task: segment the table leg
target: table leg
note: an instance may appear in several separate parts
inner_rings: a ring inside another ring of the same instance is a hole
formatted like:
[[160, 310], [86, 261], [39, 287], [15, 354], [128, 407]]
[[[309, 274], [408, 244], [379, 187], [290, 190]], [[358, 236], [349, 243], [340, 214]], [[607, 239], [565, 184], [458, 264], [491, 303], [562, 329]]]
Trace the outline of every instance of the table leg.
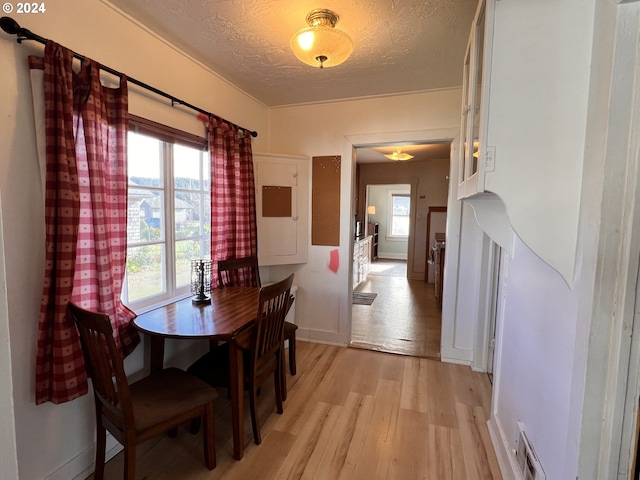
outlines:
[[238, 460], [242, 459], [244, 452], [244, 431], [243, 382], [243, 353], [233, 340], [229, 341], [230, 367], [230, 383], [231, 395], [232, 417], [233, 430], [234, 458]]
[[164, 337], [160, 336], [152, 335], [150, 338], [150, 371], [155, 372], [159, 371], [163, 369], [164, 347]]

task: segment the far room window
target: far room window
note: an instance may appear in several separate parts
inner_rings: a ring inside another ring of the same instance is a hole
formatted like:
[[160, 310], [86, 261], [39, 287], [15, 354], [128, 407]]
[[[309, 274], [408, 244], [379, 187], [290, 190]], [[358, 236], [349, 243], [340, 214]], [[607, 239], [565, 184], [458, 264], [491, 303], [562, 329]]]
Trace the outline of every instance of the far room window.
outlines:
[[387, 237], [392, 238], [407, 238], [409, 234], [410, 216], [409, 218], [410, 206], [410, 193], [407, 191], [389, 191], [389, 218], [387, 230]]
[[210, 257], [210, 173], [208, 155], [201, 144], [181, 141], [180, 137], [175, 138], [168, 132], [158, 132], [147, 129], [129, 132], [128, 145], [128, 174], [129, 190], [128, 207], [126, 284], [123, 290], [123, 301], [132, 308], [137, 309], [166, 302], [188, 294], [190, 290], [190, 267], [192, 259]]

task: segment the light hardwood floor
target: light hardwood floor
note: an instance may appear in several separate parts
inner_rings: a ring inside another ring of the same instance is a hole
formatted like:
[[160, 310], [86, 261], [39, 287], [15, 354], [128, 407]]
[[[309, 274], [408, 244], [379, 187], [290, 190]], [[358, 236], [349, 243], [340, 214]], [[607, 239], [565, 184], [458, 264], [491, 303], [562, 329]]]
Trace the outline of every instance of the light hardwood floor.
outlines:
[[441, 321], [441, 313], [438, 308], [433, 285], [420, 280], [407, 280], [406, 275], [406, 261], [380, 259], [372, 262], [371, 269], [365, 280], [357, 287], [357, 291], [378, 293], [372, 305], [352, 305], [352, 319], [351, 346], [373, 350], [436, 359], [440, 359]]
[[[232, 458], [229, 403], [223, 391], [216, 401], [216, 432], [217, 468], [210, 472], [204, 465], [201, 434], [192, 435], [184, 428], [179, 429], [177, 438], [162, 437], [139, 447], [137, 478], [151, 480], [167, 479], [210, 480], [282, 479], [355, 480], [421, 479], [432, 480], [478, 480], [501, 479], [486, 425], [490, 404], [491, 387], [485, 374], [472, 372], [469, 367], [420, 358], [358, 349], [323, 345], [298, 341], [298, 375], [287, 377], [289, 392], [282, 416], [276, 413], [272, 386], [263, 390], [260, 400], [263, 441], [259, 446], [253, 444], [248, 408], [246, 412], [245, 457], [239, 462]], [[105, 479], [122, 479], [122, 453], [107, 463]]]

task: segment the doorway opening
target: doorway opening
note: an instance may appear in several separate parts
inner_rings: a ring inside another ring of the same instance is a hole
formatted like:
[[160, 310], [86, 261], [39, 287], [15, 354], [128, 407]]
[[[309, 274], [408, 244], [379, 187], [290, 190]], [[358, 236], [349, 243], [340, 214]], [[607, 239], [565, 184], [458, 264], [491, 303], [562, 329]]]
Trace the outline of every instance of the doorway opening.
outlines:
[[[364, 305], [354, 300], [351, 311], [351, 329], [350, 346], [367, 349], [440, 360], [441, 326], [441, 313], [435, 293], [433, 281], [429, 282], [427, 276], [429, 246], [427, 228], [429, 207], [447, 205], [450, 161], [450, 142], [443, 145], [437, 142], [427, 145], [404, 145], [403, 150], [416, 157], [407, 162], [374, 161], [373, 154], [382, 157], [384, 145], [355, 146], [355, 224], [362, 223], [362, 238], [366, 235], [377, 236], [376, 253], [371, 255], [371, 262], [366, 276], [354, 277], [353, 294], [375, 294], [373, 301]], [[427, 158], [420, 158], [420, 151], [428, 152], [436, 147], [442, 151]], [[354, 273], [357, 263], [358, 239], [354, 245]]]

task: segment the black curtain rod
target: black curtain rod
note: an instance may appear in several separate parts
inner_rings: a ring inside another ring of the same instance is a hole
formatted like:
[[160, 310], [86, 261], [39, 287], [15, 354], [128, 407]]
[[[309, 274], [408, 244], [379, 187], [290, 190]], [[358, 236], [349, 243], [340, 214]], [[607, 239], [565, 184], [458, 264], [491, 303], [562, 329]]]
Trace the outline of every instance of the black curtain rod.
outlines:
[[[22, 28], [13, 18], [4, 16], [0, 18], [0, 28], [8, 34], [17, 35], [17, 42], [21, 44], [23, 40], [33, 40], [45, 45], [48, 40], [36, 34], [25, 28]], [[210, 118], [212, 117], [221, 118], [198, 107], [179, 99], [167, 93], [131, 77], [127, 77], [127, 81], [139, 86], [161, 96], [171, 100], [172, 106], [176, 104], [182, 105], [205, 115]], [[122, 77], [122, 73], [106, 66], [100, 65], [100, 69], [118, 77]], [[234, 124], [231, 124], [243, 130], [247, 130], [251, 132], [251, 137], [257, 137], [258, 133]], [[86, 58], [79, 54], [74, 52], [74, 57], [82, 61]], [[228, 123], [232, 123], [222, 119], [220, 119]]]

